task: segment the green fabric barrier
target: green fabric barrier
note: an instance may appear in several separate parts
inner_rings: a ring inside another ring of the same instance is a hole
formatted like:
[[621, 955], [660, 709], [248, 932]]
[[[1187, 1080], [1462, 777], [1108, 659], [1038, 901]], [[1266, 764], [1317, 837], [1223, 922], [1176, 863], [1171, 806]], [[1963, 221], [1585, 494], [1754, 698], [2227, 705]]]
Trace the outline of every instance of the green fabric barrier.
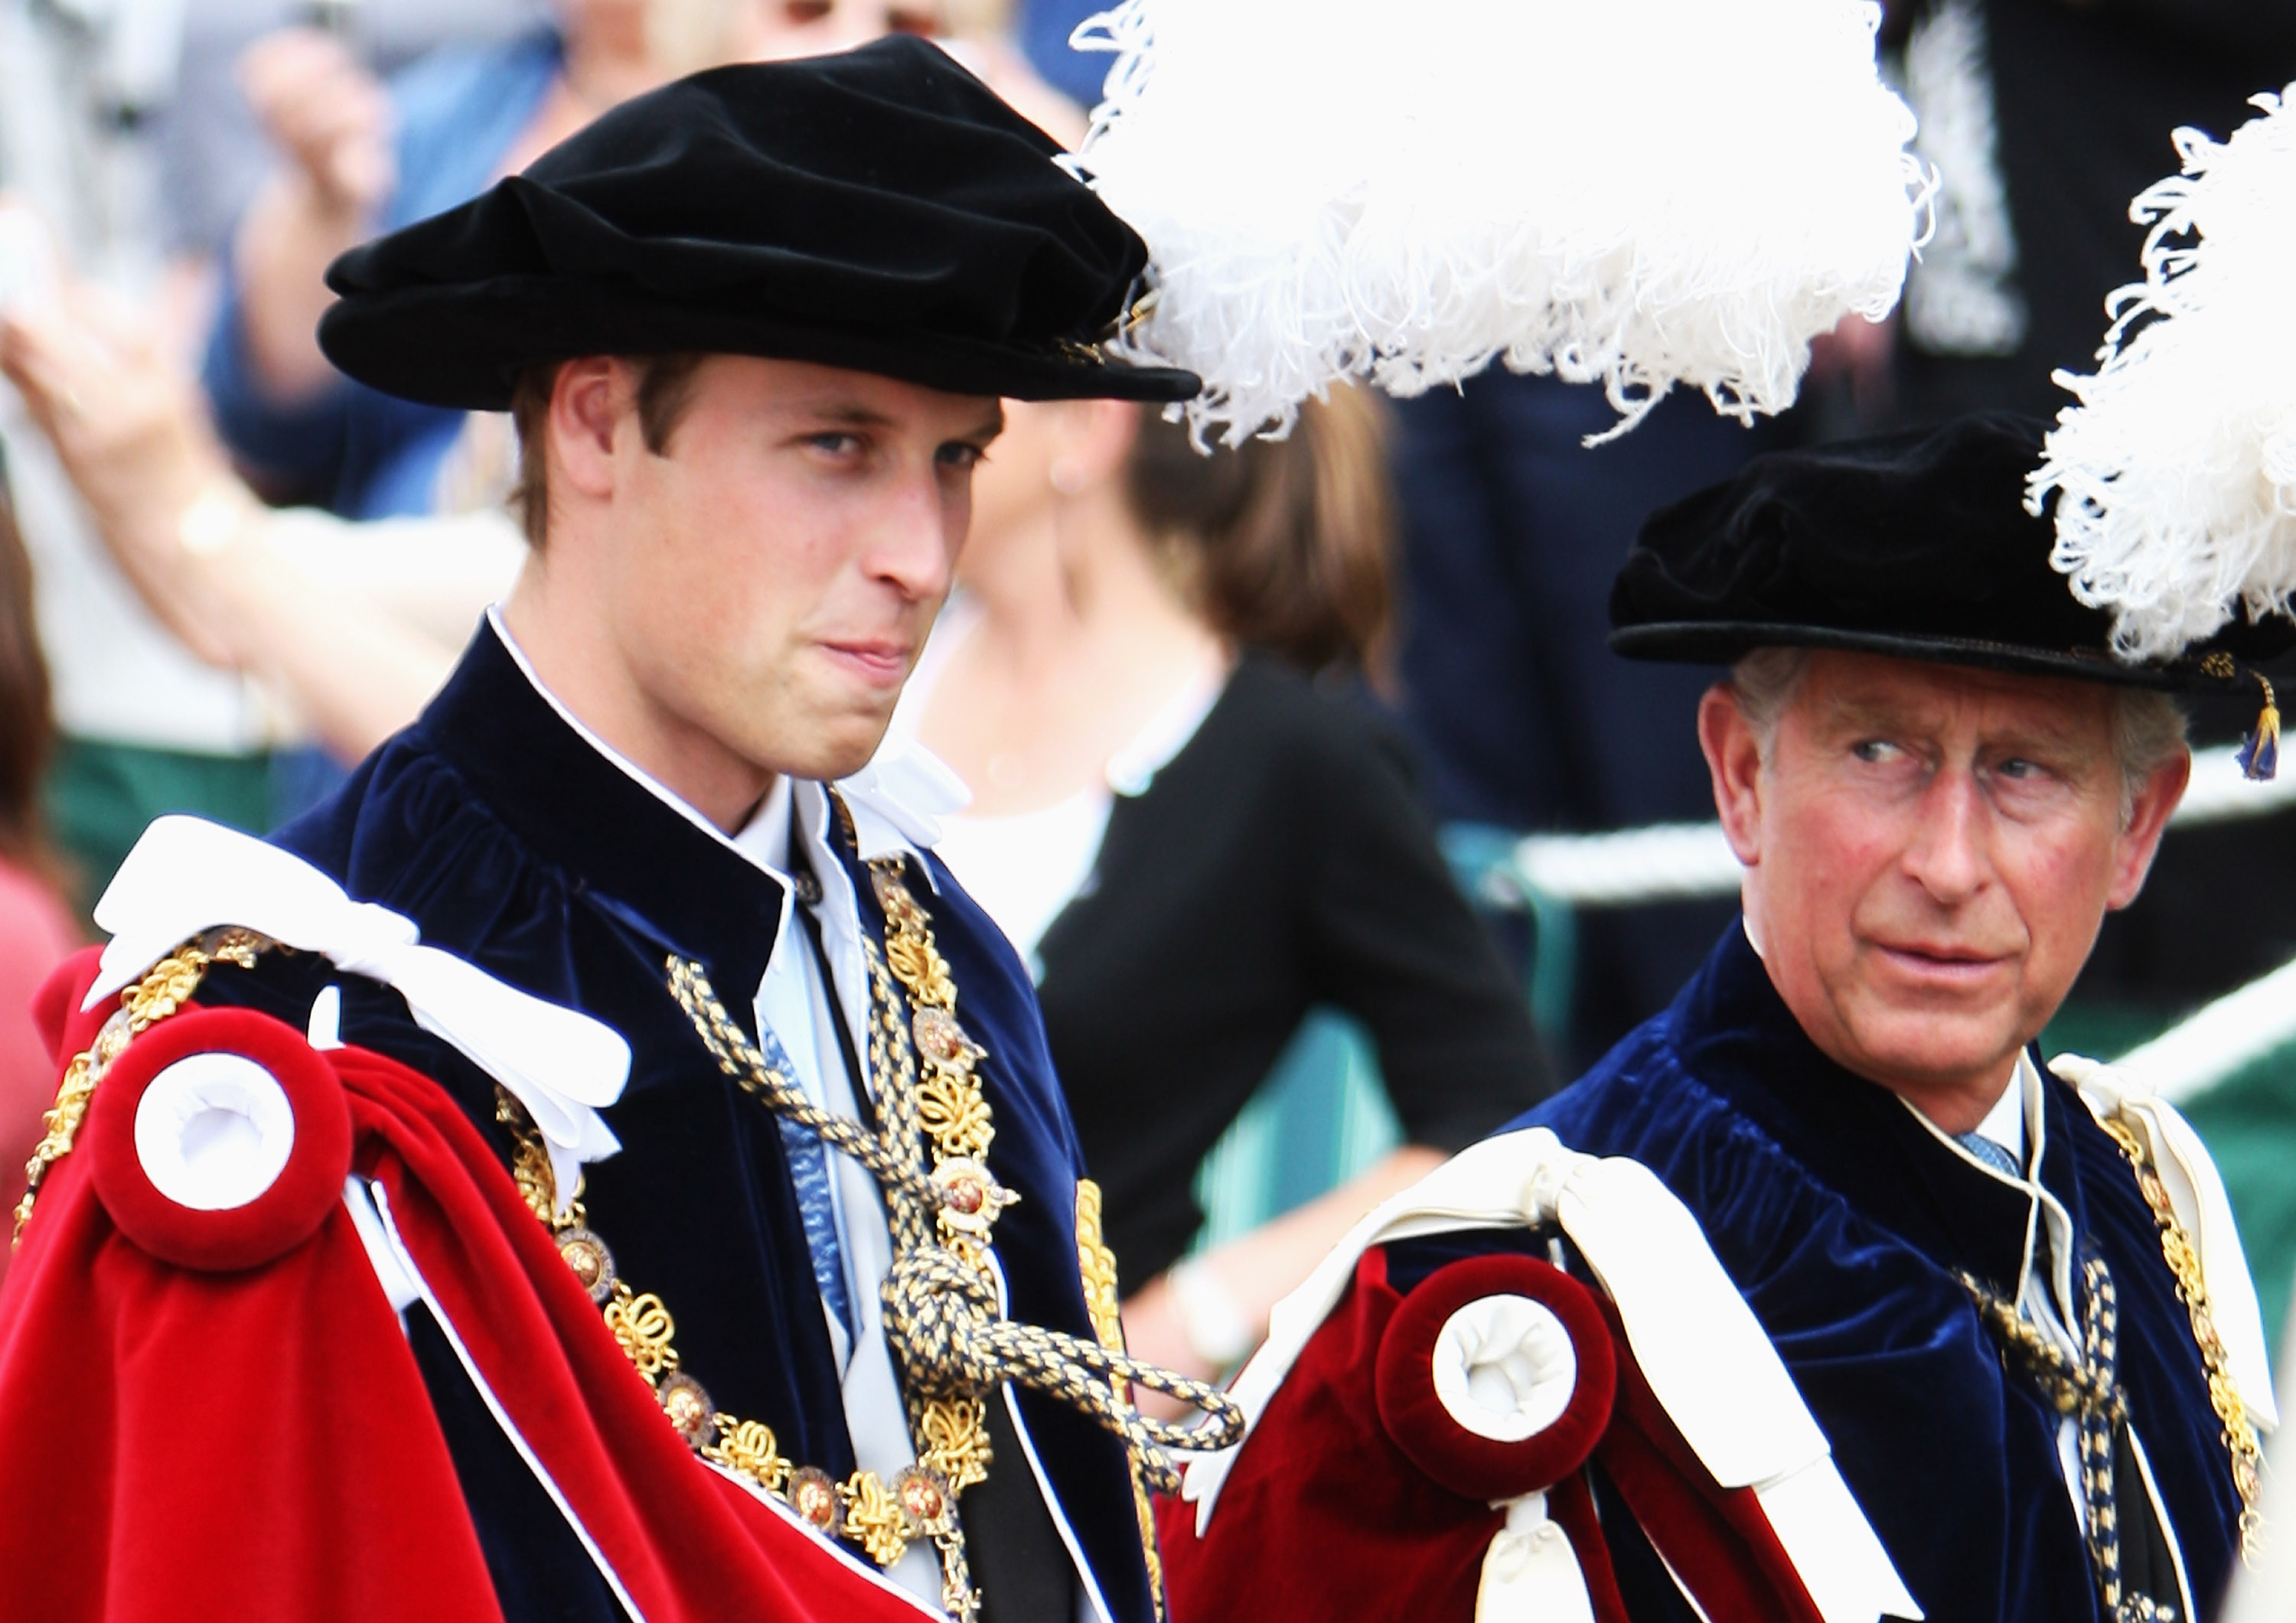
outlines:
[[44, 788], [45, 809], [52, 836], [72, 865], [76, 903], [84, 919], [130, 849], [153, 818], [169, 813], [192, 813], [257, 834], [267, 832], [273, 822], [270, 756], [220, 756], [69, 737], [61, 740]]
[[2279, 1048], [2178, 1107], [2205, 1142], [2224, 1179], [2258, 1291], [2267, 1336], [2287, 1322], [2292, 1281], [2296, 1281], [2296, 1043]]
[[1198, 1252], [1241, 1236], [1359, 1174], [1402, 1143], [1401, 1129], [1385, 1094], [1369, 1037], [1357, 1023], [1334, 1011], [1313, 1012], [1244, 1110], [1207, 1156], [1198, 1171], [1193, 1192], [1207, 1217], [1194, 1244]]

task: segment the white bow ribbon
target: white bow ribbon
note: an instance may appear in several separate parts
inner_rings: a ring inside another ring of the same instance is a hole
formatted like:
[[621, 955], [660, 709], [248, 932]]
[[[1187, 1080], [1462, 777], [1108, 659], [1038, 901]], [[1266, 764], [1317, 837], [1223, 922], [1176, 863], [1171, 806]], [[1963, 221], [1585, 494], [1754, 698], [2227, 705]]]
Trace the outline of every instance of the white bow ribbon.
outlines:
[[2050, 1070], [2074, 1087], [2093, 1114], [2101, 1119], [2119, 1114], [2135, 1124], [2148, 1150], [2178, 1220], [2196, 1248], [2210, 1312], [2232, 1374], [2252, 1423], [2261, 1431], [2273, 1431], [2277, 1423], [2268, 1348], [2254, 1286], [2220, 1176], [2199, 1135], [2169, 1101], [2160, 1096], [2140, 1073], [2080, 1056], [2064, 1053], [2050, 1061]]
[[[1672, 1422], [1721, 1488], [1750, 1488], [1826, 1623], [1869, 1623], [1881, 1615], [1917, 1620], [1923, 1615], [1832, 1461], [1828, 1445], [1765, 1332], [1711, 1251], [1693, 1216], [1647, 1168], [1625, 1158], [1601, 1159], [1568, 1150], [1545, 1127], [1507, 1133], [1473, 1145], [1371, 1212], [1271, 1314], [1269, 1336], [1230, 1389], [1254, 1426], [1295, 1360], [1349, 1285], [1362, 1253], [1373, 1246], [1444, 1232], [1560, 1224], [1617, 1307], [1633, 1355]], [[1249, 1436], [1234, 1448], [1201, 1457], [1186, 1467], [1181, 1497], [1196, 1505], [1199, 1534], [1208, 1528], [1220, 1488]]]
[[627, 1081], [631, 1056], [625, 1038], [600, 1021], [511, 987], [462, 958], [420, 943], [415, 922], [381, 906], [354, 902], [332, 879], [288, 851], [193, 816], [172, 816], [154, 821], [124, 863], [94, 910], [95, 922], [112, 936], [83, 1007], [90, 1010], [135, 980], [179, 944], [211, 928], [236, 924], [297, 949], [321, 954], [342, 970], [388, 984], [402, 994], [416, 1023], [457, 1049], [519, 1099], [544, 1139], [554, 1173], [562, 1212], [572, 1197], [581, 1164], [611, 1157], [620, 1145], [597, 1111], [619, 1099]]
[[1480, 1571], [1475, 1615], [1478, 1623], [1594, 1623], [1594, 1611], [1582, 1573], [1564, 1530], [1546, 1515], [1545, 1493], [1535, 1492], [1503, 1502], [1507, 1511], [1507, 1521], [1488, 1547]]

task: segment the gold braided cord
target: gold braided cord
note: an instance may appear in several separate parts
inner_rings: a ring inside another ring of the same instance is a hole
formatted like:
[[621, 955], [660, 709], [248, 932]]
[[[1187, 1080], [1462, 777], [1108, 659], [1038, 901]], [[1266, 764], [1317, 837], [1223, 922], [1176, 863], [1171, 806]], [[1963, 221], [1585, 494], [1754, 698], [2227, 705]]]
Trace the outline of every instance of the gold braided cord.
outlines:
[[2099, 1120], [2133, 1167], [2138, 1188], [2159, 1228], [2164, 1258], [2174, 1277], [2177, 1297], [2187, 1307], [2193, 1336], [2206, 1368], [2211, 1406], [2221, 1425], [2220, 1439], [2227, 1454], [2232, 1478], [2242, 1505], [2238, 1526], [2243, 1561], [2252, 1563], [2260, 1546], [2260, 1446], [2230, 1367], [2230, 1359], [2215, 1326], [2197, 1248], [2178, 1221], [2168, 1191], [2136, 1126], [2119, 1111]]
[[718, 999], [699, 965], [674, 958], [668, 960], [668, 986], [721, 1070], [765, 1102], [770, 1110], [807, 1127], [828, 1143], [857, 1160], [887, 1186], [907, 1184], [912, 1193], [937, 1201], [939, 1189], [907, 1166], [859, 1123], [815, 1106], [793, 1080], [772, 1067]]
[[192, 999], [211, 963], [220, 961], [251, 969], [258, 954], [273, 945], [266, 939], [237, 927], [226, 927], [183, 943], [123, 992], [119, 1007], [104, 1021], [90, 1048], [74, 1057], [66, 1069], [53, 1105], [43, 1116], [44, 1133], [27, 1165], [27, 1188], [15, 1209], [12, 1247], [20, 1243], [42, 1182], [51, 1168], [70, 1152], [101, 1079], [134, 1037], [172, 1014]]

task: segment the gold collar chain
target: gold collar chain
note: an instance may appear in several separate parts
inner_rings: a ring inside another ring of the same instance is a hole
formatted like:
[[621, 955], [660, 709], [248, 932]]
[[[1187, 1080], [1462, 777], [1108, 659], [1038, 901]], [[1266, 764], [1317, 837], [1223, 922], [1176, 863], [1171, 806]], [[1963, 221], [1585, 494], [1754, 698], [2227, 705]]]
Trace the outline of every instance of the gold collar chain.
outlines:
[[2237, 1523], [2242, 1560], [2252, 1563], [2260, 1542], [2260, 1447], [2231, 1370], [2229, 1357], [2215, 1327], [2198, 1250], [2177, 1217], [2170, 1197], [2138, 1130], [2117, 1111], [2098, 1120], [2133, 1167], [2139, 1192], [2155, 1219], [2165, 1259], [2176, 1281], [2177, 1296], [2187, 1308], [2193, 1337], [2204, 1362], [2211, 1406], [2220, 1423], [2220, 1435], [2242, 1508]]
[[14, 1211], [12, 1247], [20, 1242], [46, 1172], [71, 1150], [100, 1080], [135, 1036], [174, 1013], [193, 996], [211, 963], [224, 962], [251, 970], [258, 954], [276, 945], [252, 931], [234, 926], [213, 930], [182, 944], [122, 994], [120, 1004], [102, 1023], [90, 1048], [75, 1056], [65, 1070], [53, 1105], [43, 1115], [44, 1134], [27, 1165], [27, 1188]]

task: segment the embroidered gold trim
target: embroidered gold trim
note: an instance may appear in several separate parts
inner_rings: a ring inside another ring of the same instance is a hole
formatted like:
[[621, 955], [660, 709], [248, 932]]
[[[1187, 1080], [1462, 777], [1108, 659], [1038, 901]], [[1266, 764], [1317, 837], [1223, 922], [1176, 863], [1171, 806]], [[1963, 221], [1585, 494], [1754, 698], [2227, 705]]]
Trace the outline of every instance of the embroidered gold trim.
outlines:
[[211, 963], [220, 961], [251, 969], [258, 954], [272, 945], [266, 939], [238, 927], [226, 927], [185, 942], [122, 993], [120, 1006], [103, 1022], [90, 1049], [75, 1056], [65, 1070], [53, 1106], [43, 1115], [44, 1134], [27, 1165], [27, 1188], [15, 1209], [12, 1247], [20, 1242], [42, 1182], [51, 1168], [71, 1150], [100, 1080], [134, 1037], [172, 1014], [192, 999]]
[[682, 1370], [674, 1318], [658, 1294], [638, 1292], [619, 1277], [605, 1243], [587, 1227], [580, 1180], [562, 1217], [556, 1213], [554, 1176], [544, 1142], [514, 1097], [496, 1087], [496, 1118], [512, 1135], [512, 1175], [527, 1207], [551, 1231], [562, 1258], [601, 1307], [603, 1319], [633, 1368], [645, 1380], [671, 1423], [698, 1456], [750, 1481], [826, 1536], [848, 1537], [883, 1567], [898, 1562], [914, 1538], [933, 1537], [943, 1517], [921, 1513], [939, 1504], [932, 1483], [912, 1484], [906, 1471], [890, 1488], [873, 1471], [857, 1471], [840, 1484], [816, 1468], [798, 1466], [781, 1452], [771, 1427], [718, 1411], [701, 1384]]
[[[1124, 1350], [1117, 1259], [1103, 1238], [1103, 1193], [1095, 1180], [1080, 1178], [1077, 1185], [1076, 1224], [1078, 1262], [1089, 1316], [1102, 1346], [1116, 1352]], [[1144, 1472], [1136, 1451], [1128, 1447], [1128, 1461], [1136, 1519], [1156, 1618], [1168, 1616], [1160, 1552]], [[1119, 1375], [1112, 1384], [1119, 1402], [1130, 1403], [1129, 1385]]]
[[2227, 1453], [2231, 1475], [2242, 1504], [2238, 1526], [2243, 1561], [2252, 1563], [2260, 1547], [2260, 1447], [2230, 1368], [2230, 1361], [2214, 1324], [2197, 1248], [2177, 1217], [2171, 1200], [2137, 1127], [2118, 1111], [2099, 1121], [2134, 1168], [2137, 1186], [2159, 1228], [2163, 1256], [2177, 1283], [2177, 1295], [2188, 1309], [2192, 1332], [2207, 1370], [2210, 1403], [2221, 1424], [2221, 1440]]

